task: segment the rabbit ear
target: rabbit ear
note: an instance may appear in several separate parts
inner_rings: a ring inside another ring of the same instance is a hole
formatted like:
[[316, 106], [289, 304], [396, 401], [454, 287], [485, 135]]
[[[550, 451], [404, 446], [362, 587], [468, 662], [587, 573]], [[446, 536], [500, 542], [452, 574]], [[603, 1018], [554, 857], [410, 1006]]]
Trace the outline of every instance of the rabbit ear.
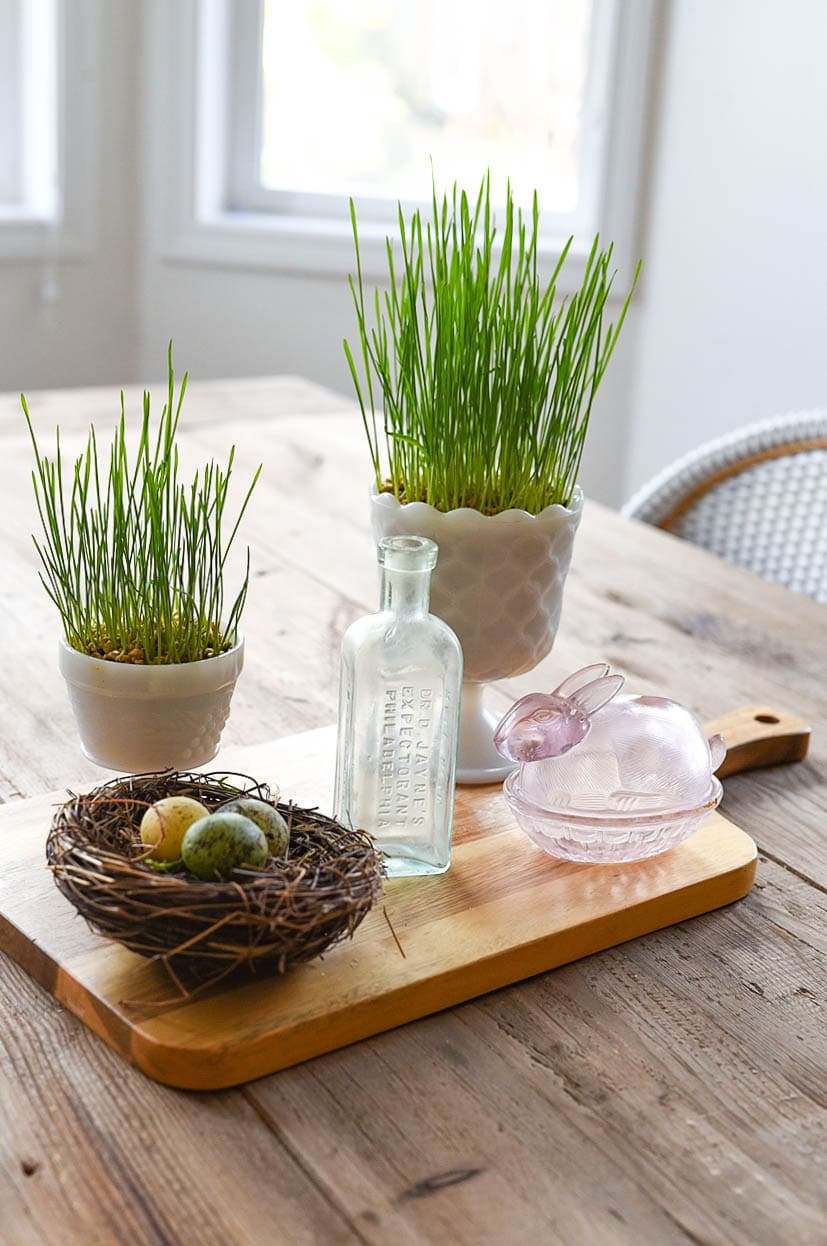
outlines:
[[593, 714], [615, 696], [620, 690], [624, 683], [624, 677], [620, 675], [610, 675], [606, 674], [594, 680], [571, 695], [569, 699], [586, 715]]
[[568, 677], [554, 690], [554, 695], [564, 698], [571, 697], [573, 693], [600, 677], [607, 675], [611, 669], [607, 663], [597, 663], [586, 666]]

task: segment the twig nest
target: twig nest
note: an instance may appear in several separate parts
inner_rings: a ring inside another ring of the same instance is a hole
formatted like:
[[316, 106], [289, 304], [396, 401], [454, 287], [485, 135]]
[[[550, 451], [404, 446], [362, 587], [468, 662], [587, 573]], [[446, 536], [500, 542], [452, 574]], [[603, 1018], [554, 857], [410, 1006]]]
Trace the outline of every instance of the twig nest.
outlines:
[[[353, 933], [381, 891], [382, 862], [367, 834], [350, 830], [316, 811], [273, 802], [268, 787], [242, 775], [162, 772], [116, 779], [84, 795], [73, 795], [56, 813], [47, 841], [46, 856], [59, 889], [94, 929], [163, 966], [183, 996], [204, 989], [241, 967], [254, 972], [282, 973], [291, 964], [307, 961]], [[151, 865], [151, 853], [141, 839], [140, 826], [147, 809], [159, 801], [182, 797], [202, 805], [209, 816], [193, 822], [187, 834], [205, 822], [233, 817], [246, 822], [266, 846], [260, 865], [229, 868], [229, 878], [200, 879], [184, 864]], [[227, 805], [252, 799], [273, 809], [287, 825], [289, 843], [285, 856], [275, 857], [263, 831]]]

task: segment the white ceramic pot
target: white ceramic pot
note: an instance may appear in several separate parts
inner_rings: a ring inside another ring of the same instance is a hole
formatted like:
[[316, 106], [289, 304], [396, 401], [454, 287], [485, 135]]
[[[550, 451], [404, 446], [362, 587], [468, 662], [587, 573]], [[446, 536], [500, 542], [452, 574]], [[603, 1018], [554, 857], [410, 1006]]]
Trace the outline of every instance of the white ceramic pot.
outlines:
[[65, 678], [84, 753], [94, 763], [115, 770], [136, 773], [165, 769], [186, 770], [209, 762], [218, 751], [221, 733], [228, 716], [232, 694], [243, 665], [244, 642], [240, 637], [237, 644], [225, 654], [195, 662], [170, 665], [139, 665], [107, 661], [78, 652], [60, 640], [59, 668]]
[[467, 507], [444, 513], [421, 501], [402, 505], [391, 493], [371, 493], [372, 530], [375, 540], [392, 535], [422, 535], [439, 545], [439, 559], [432, 578], [431, 610], [450, 625], [462, 643], [464, 658], [463, 704], [457, 777], [459, 782], [482, 783], [500, 780], [514, 767], [493, 748], [493, 730], [498, 717], [483, 707], [482, 684], [529, 671], [551, 651], [560, 617], [563, 589], [583, 505], [583, 494], [577, 487], [569, 508], [554, 504], [536, 515], [513, 509], [489, 517]]

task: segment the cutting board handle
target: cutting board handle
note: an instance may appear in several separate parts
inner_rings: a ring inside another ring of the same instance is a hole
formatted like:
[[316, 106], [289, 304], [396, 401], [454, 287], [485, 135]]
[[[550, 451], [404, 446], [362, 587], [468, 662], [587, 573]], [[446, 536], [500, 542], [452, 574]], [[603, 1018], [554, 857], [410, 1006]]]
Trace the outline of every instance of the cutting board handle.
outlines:
[[750, 769], [802, 760], [807, 754], [810, 737], [810, 728], [804, 721], [796, 716], [772, 707], [760, 705], [740, 708], [706, 724], [707, 734], [721, 733], [727, 746], [727, 753], [717, 772], [719, 778]]

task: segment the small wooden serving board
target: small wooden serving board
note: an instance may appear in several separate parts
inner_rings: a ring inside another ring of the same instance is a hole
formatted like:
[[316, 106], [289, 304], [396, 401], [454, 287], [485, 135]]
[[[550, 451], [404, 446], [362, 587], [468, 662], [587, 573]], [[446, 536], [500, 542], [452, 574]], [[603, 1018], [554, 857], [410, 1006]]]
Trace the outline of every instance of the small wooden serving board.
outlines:
[[[556, 861], [542, 852], [515, 825], [498, 786], [458, 789], [452, 869], [434, 878], [389, 880], [383, 896], [350, 940], [319, 959], [279, 977], [256, 979], [214, 991], [191, 1002], [179, 1001], [164, 971], [91, 930], [56, 888], [45, 862], [44, 843], [55, 807], [66, 794], [46, 795], [0, 807], [0, 947], [116, 1051], [152, 1078], [174, 1086], [201, 1090], [227, 1087], [282, 1069], [590, 954], [735, 901], [749, 892], [755, 878], [756, 846], [751, 838], [716, 812], [690, 840], [656, 859], [625, 865], [584, 865]], [[329, 808], [335, 732], [327, 728], [250, 749], [224, 752], [207, 770], [237, 770], [283, 786], [282, 798]]]

